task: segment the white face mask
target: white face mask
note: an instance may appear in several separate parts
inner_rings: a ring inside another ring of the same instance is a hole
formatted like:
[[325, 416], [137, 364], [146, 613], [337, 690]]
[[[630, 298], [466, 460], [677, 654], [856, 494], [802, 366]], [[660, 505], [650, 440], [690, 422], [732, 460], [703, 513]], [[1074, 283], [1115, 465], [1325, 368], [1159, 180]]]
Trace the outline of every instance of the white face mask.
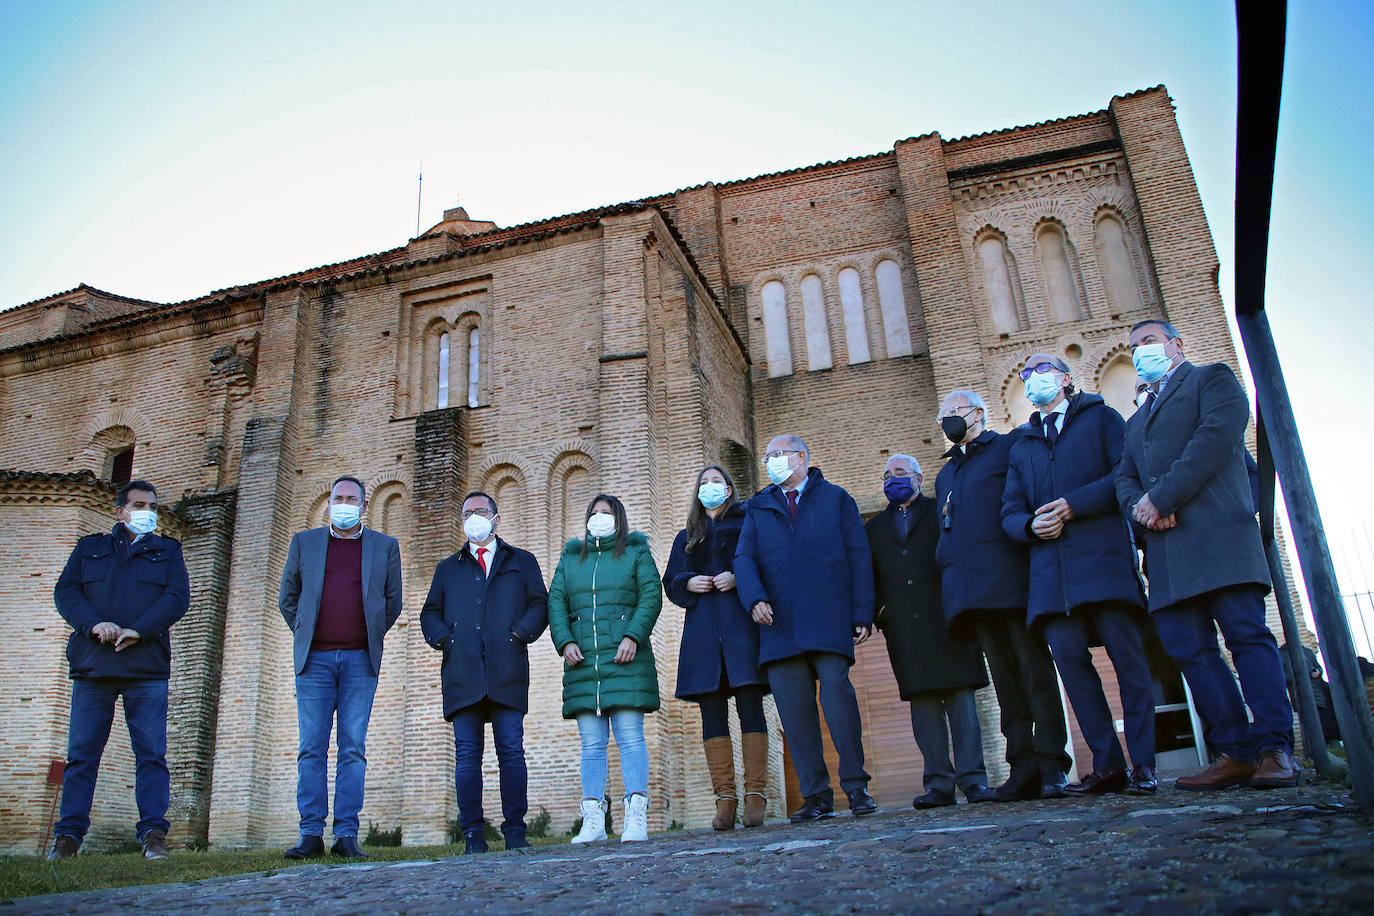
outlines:
[[128, 529], [137, 535], [145, 535], [153, 532], [157, 528], [157, 510], [128, 510], [129, 519], [125, 524]]
[[361, 507], [356, 505], [342, 504], [330, 504], [329, 511], [331, 524], [339, 530], [344, 531], [351, 529], [357, 525], [361, 516]]
[[790, 477], [794, 470], [790, 463], [790, 455], [780, 455], [773, 457], [769, 457], [766, 462], [766, 468], [770, 481], [779, 486]]
[[463, 529], [467, 539], [480, 544], [486, 541], [492, 530], [492, 520], [478, 514], [473, 514], [463, 521]]
[[724, 483], [716, 481], [708, 481], [701, 484], [698, 491], [698, 499], [706, 509], [714, 509], [722, 505], [726, 498], [726, 487]]
[[1025, 384], [1025, 395], [1030, 402], [1037, 407], [1043, 407], [1053, 401], [1063, 389], [1062, 374], [1058, 372], [1034, 373]]
[[611, 536], [616, 532], [616, 523], [614, 515], [608, 513], [596, 512], [587, 519], [587, 531], [590, 536], [600, 538]]

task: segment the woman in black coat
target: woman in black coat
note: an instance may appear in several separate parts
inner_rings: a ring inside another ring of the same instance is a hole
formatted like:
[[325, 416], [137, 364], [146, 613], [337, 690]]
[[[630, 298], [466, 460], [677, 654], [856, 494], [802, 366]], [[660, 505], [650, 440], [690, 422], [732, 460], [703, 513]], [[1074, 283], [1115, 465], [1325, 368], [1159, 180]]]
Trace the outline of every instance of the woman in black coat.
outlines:
[[735, 589], [734, 556], [745, 513], [737, 504], [732, 479], [722, 467], [713, 464], [699, 472], [685, 529], [677, 534], [663, 579], [665, 592], [671, 601], [685, 609], [675, 696], [701, 705], [703, 742], [717, 803], [713, 827], [717, 830], [734, 829], [738, 801], [734, 768], [734, 753], [728, 725], [728, 697], [734, 696], [742, 734], [745, 796], [744, 826], [762, 825], [766, 800], [768, 741], [762, 701], [768, 691], [766, 678], [759, 667], [759, 629], [741, 604]]
[[[1093, 772], [1068, 790], [1071, 794], [1098, 794], [1128, 790], [1145, 795], [1154, 791], [1155, 742], [1153, 685], [1142, 643], [1144, 599], [1127, 522], [1117, 507], [1113, 473], [1122, 453], [1125, 420], [1096, 394], [1075, 393], [1066, 364], [1057, 358], [1037, 353], [1028, 359], [1023, 373], [1028, 397], [1037, 408], [1011, 450], [1002, 510], [1003, 528], [1009, 537], [1030, 545], [1031, 558], [1027, 620], [1032, 629], [1042, 628], [1083, 734], [1093, 753]], [[1089, 648], [1104, 644], [1116, 670], [1134, 771], [1130, 774]]]
[[[890, 457], [882, 475], [889, 506], [866, 525], [873, 560], [878, 629], [882, 629], [901, 697], [910, 704], [913, 733], [924, 760], [923, 787], [928, 791], [912, 803], [918, 808], [954, 805], [956, 785], [973, 802], [993, 799], [987, 783], [974, 690], [989, 683], [982, 656], [975, 643], [949, 635], [941, 599], [940, 572], [935, 556], [940, 530], [934, 500], [921, 494], [922, 475], [917, 460], [905, 454]], [[950, 764], [950, 735], [954, 742], [954, 764]]]

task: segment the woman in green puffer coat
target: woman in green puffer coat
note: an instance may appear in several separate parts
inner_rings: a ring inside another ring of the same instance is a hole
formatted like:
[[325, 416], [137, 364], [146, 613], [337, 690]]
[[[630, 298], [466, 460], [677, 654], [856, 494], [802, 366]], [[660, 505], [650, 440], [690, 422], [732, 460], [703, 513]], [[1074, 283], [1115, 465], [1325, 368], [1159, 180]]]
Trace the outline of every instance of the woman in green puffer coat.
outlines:
[[553, 643], [565, 660], [563, 716], [577, 721], [581, 738], [582, 828], [573, 843], [605, 839], [607, 748], [612, 728], [619, 751], [625, 791], [622, 841], [647, 840], [648, 754], [643, 735], [644, 714], [659, 709], [658, 683], [650, 636], [662, 606], [662, 584], [644, 534], [629, 531], [624, 507], [616, 497], [599, 493], [586, 508], [586, 539], [572, 539], [564, 548], [549, 591], [549, 625]]

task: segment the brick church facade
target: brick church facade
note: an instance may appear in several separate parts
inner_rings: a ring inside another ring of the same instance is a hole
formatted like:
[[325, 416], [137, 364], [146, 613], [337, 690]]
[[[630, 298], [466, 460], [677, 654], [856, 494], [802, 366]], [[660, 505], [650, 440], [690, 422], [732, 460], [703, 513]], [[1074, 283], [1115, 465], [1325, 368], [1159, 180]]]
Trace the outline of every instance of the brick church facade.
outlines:
[[[296, 719], [289, 634], [275, 607], [290, 534], [323, 521], [327, 487], [337, 474], [354, 473], [369, 483], [368, 524], [401, 540], [406, 610], [388, 638], [369, 738], [365, 824], [402, 829], [406, 844], [445, 842], [455, 812], [451, 732], [441, 716], [437, 654], [424, 643], [416, 620], [435, 565], [461, 543], [460, 497], [478, 487], [497, 496], [505, 539], [535, 552], [547, 577], [593, 492], [619, 494], [662, 569], [702, 464], [718, 460], [752, 493], [762, 445], [781, 431], [802, 434], [829, 479], [849, 489], [867, 514], [882, 508], [880, 472], [889, 453], [910, 452], [924, 464], [929, 493], [944, 450], [935, 418], [940, 397], [953, 387], [979, 389], [1003, 431], [1030, 414], [1014, 370], [1035, 349], [1064, 355], [1078, 383], [1129, 414], [1134, 377], [1124, 342], [1134, 321], [1165, 316], [1183, 330], [1192, 361], [1237, 363], [1217, 285], [1217, 258], [1168, 93], [1161, 86], [1112, 99], [1104, 111], [948, 141], [933, 133], [896, 142], [887, 152], [672, 193], [505, 229], [451, 209], [440, 224], [400, 248], [166, 305], [80, 287], [0, 313], [0, 469], [0, 515], [11, 549], [0, 583], [0, 640], [7, 646], [0, 703], [0, 831], [13, 851], [37, 851], [55, 793], [48, 766], [64, 757], [69, 690], [63, 651], [69, 629], [52, 608], [52, 586], [76, 538], [110, 527], [114, 478], [145, 477], [161, 487], [165, 530], [183, 542], [192, 580], [192, 610], [173, 630], [169, 763], [173, 774], [172, 840], [227, 847], [285, 845], [295, 836]], [[713, 812], [695, 708], [671, 699], [682, 611], [667, 603], [654, 637], [664, 708], [646, 720], [652, 763], [651, 828], [705, 824]], [[526, 731], [533, 812], [543, 805], [566, 830], [578, 800], [576, 727], [559, 716], [561, 663], [546, 637], [531, 648], [532, 696]], [[920, 763], [879, 637], [860, 648], [856, 672], [875, 793], [884, 804], [906, 804], [920, 787]], [[98, 786], [92, 841], [125, 839], [134, 820], [129, 740], [117, 724]], [[981, 697], [989, 766], [1004, 766], [991, 689]], [[772, 816], [786, 809], [784, 752], [774, 717]], [[488, 751], [489, 810], [496, 810], [494, 754]]]

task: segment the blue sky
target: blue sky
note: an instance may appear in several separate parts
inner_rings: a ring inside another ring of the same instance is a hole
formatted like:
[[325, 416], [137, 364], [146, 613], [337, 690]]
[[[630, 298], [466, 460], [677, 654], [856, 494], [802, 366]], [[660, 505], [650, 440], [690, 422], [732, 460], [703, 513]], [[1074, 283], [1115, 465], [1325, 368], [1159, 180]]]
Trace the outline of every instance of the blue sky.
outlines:
[[[1230, 2], [978, 2], [861, 6], [799, 2], [659, 4], [409, 2], [390, 10], [359, 3], [0, 2], [0, 308], [87, 283], [117, 293], [167, 302], [403, 244], [415, 231], [417, 170], [424, 161], [423, 226], [432, 225], [459, 197], [473, 217], [508, 225], [670, 190], [889, 149], [894, 140], [934, 130], [947, 138], [1105, 108], [1111, 96], [1162, 83], [1170, 89], [1221, 259], [1223, 292], [1230, 303], [1234, 175], [1235, 39]], [[1374, 124], [1364, 93], [1374, 82], [1374, 4], [1292, 2], [1269, 277], [1269, 306], [1328, 529], [1338, 547], [1374, 518], [1374, 500], [1361, 472], [1374, 448], [1364, 368], [1374, 333], [1374, 267], [1364, 241], [1374, 192], [1369, 163]]]

